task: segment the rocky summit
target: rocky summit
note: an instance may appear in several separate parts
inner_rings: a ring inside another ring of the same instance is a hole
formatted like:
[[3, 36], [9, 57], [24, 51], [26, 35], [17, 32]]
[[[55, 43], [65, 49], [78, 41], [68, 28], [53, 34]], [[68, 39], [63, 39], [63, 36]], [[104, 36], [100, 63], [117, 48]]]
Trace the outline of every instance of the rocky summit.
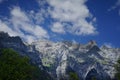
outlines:
[[43, 66], [45, 66], [50, 74], [54, 75], [58, 80], [62, 77], [63, 77], [67, 78], [68, 76], [67, 74], [71, 71], [73, 71], [77, 73], [80, 79], [81, 80], [92, 80], [91, 77], [93, 76], [97, 77], [97, 80], [112, 80], [110, 79], [114, 78], [115, 71], [114, 66], [119, 57], [120, 53], [120, 49], [107, 48], [109, 47], [105, 46], [102, 46], [100, 49], [97, 45], [95, 41], [91, 41], [87, 43], [89, 44], [81, 44], [69, 42], [65, 41], [66, 42], [57, 42], [55, 43], [50, 41], [44, 40], [40, 40], [42, 41], [35, 42], [31, 45], [34, 45], [36, 49], [37, 50], [39, 51], [41, 56], [40, 57], [42, 61]]
[[41, 68], [45, 70], [55, 79], [53, 80], [69, 80], [69, 73], [73, 72], [77, 74], [80, 80], [93, 80], [93, 77], [96, 77], [97, 80], [110, 80], [114, 79], [114, 76], [116, 71], [114, 66], [120, 56], [120, 49], [118, 48], [110, 48], [106, 46], [98, 47], [96, 42], [92, 40], [86, 44], [83, 44], [66, 41], [58, 42], [54, 42], [47, 40], [41, 40], [34, 42], [31, 44], [24, 43], [20, 38], [21, 37], [12, 37], [7, 34], [8, 33], [0, 32], [0, 48], [11, 48], [15, 50], [21, 54], [22, 56], [26, 56], [30, 57], [31, 61], [31, 62], [36, 64]]

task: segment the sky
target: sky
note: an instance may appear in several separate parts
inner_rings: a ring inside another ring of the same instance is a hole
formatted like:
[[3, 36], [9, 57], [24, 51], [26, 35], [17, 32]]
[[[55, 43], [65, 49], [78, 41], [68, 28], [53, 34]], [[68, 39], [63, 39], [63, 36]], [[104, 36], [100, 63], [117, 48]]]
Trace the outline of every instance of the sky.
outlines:
[[120, 0], [0, 0], [0, 31], [8, 32], [10, 36], [20, 36], [24, 41], [29, 43], [42, 39], [47, 39], [53, 41], [64, 41], [64, 40], [82, 43], [86, 43], [91, 40], [95, 40], [98, 44], [100, 46], [104, 44], [109, 46], [116, 47], [120, 47]]

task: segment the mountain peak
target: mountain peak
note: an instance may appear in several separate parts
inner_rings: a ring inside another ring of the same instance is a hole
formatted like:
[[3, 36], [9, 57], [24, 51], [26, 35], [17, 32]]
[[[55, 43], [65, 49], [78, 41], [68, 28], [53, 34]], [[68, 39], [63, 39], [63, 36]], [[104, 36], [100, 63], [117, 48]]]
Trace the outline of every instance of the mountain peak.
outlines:
[[85, 45], [85, 48], [90, 49], [95, 46], [97, 46], [97, 45], [96, 41], [92, 40], [91, 39], [88, 43], [88, 44]]
[[97, 45], [96, 41], [92, 40], [91, 39], [88, 43], [88, 45], [94, 46]]
[[0, 37], [9, 37], [8, 33], [6, 33], [2, 31], [0, 31]]
[[[57, 42], [53, 42], [49, 40], [42, 40], [36, 41], [29, 45], [25, 45], [22, 41], [20, 37], [12, 37], [7, 34], [9, 33], [0, 32], [0, 48], [11, 48], [15, 50], [20, 53], [20, 55], [26, 56], [30, 57], [32, 63], [33, 63], [39, 66], [44, 69], [48, 72], [58, 80], [60, 80], [61, 77], [64, 77], [64, 75], [68, 76], [69, 74], [70, 73], [66, 71], [70, 68], [73, 71], [78, 74], [79, 78], [82, 80], [90, 80], [92, 73], [97, 79], [98, 80], [109, 80], [111, 79], [106, 79], [106, 77], [114, 78], [115, 69], [114, 69], [113, 65], [115, 64], [119, 57], [120, 51], [119, 49], [112, 49], [114, 48], [109, 49], [105, 46], [103, 46], [103, 49], [99, 48], [99, 46], [97, 46], [96, 41], [92, 40], [89, 41], [88, 44], [84, 44], [69, 42], [71, 41]], [[105, 75], [100, 75], [103, 74]], [[99, 79], [100, 78], [102, 79]]]

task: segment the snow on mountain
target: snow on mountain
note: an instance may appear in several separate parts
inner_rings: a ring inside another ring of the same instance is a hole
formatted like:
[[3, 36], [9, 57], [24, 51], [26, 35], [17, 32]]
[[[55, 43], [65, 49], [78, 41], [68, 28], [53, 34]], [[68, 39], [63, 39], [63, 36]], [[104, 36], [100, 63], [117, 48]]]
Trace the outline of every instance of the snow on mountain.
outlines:
[[115, 77], [114, 76], [115, 72], [116, 72], [114, 66], [120, 56], [120, 49], [118, 48], [110, 48], [106, 46], [102, 46], [101, 48], [98, 47], [95, 41], [91, 41], [87, 43], [89, 44], [83, 44], [66, 41], [60, 42], [54, 42], [47, 40], [41, 40], [34, 42], [31, 44], [24, 43], [20, 38], [21, 37], [12, 37], [7, 34], [8, 33], [0, 32], [0, 48], [11, 48], [15, 50], [21, 54], [19, 55], [31, 57], [30, 58], [32, 63], [34, 63], [40, 66], [44, 66], [42, 68], [46, 70], [53, 78], [54, 76], [56, 80], [60, 80], [60, 78], [67, 78], [64, 80], [70, 80], [68, 79], [69, 75], [67, 74], [72, 71], [78, 74], [80, 80], [90, 80], [92, 79], [90, 78], [95, 76], [97, 79], [98, 80], [110, 80]]
[[41, 54], [40, 58], [41, 58], [43, 65], [43, 66], [47, 67], [48, 71], [49, 72], [53, 75], [56, 75], [56, 78], [60, 79], [61, 76], [67, 77], [67, 71], [68, 67], [72, 69], [74, 71], [79, 75], [80, 79], [85, 79], [89, 80], [89, 76], [91, 71], [96, 71], [98, 75], [95, 75], [98, 79], [103, 80], [101, 79], [108, 80], [109, 80], [114, 77], [115, 69], [114, 70], [114, 65], [119, 57], [120, 53], [120, 50], [118, 49], [110, 49], [106, 47], [103, 47], [99, 48], [96, 43], [95, 41], [91, 41], [87, 44], [81, 44], [69, 42], [66, 41], [62, 42], [53, 42], [46, 40], [41, 40], [37, 42], [35, 42], [31, 45], [34, 45], [35, 47]]

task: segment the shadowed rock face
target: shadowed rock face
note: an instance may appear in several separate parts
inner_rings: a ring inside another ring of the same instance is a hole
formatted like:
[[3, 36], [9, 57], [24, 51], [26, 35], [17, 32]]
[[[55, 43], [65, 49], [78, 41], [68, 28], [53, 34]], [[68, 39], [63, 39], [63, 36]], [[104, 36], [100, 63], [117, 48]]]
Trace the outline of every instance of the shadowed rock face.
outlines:
[[[96, 70], [95, 69], [91, 69], [93, 70], [89, 71], [87, 75], [85, 80], [94, 80], [92, 79], [96, 80], [96, 79], [99, 80], [99, 77], [100, 77]], [[98, 78], [98, 79], [97, 79], [97, 78]]]
[[34, 46], [28, 46], [24, 44], [20, 37], [16, 36], [17, 37], [12, 37], [7, 34], [9, 33], [0, 32], [0, 48], [11, 48], [18, 52], [19, 54], [23, 56], [27, 56], [31, 58], [30, 59], [32, 63], [41, 65], [42, 64], [40, 59], [39, 56], [38, 52], [34, 49]]
[[[48, 71], [49, 72], [53, 75], [56, 75], [56, 78], [60, 79], [60, 77], [69, 74], [65, 71], [69, 68], [68, 67], [74, 71], [79, 75], [80, 80], [84, 80], [87, 79], [87, 80], [91, 79], [91, 74], [93, 73], [96, 78], [100, 78], [97, 80], [109, 80], [114, 77], [114, 73], [115, 71], [114, 67], [113, 67], [115, 63], [118, 58], [118, 57], [115, 56], [120, 54], [120, 51], [116, 49], [110, 49], [106, 51], [106, 49], [98, 47], [95, 41], [91, 41], [87, 44], [80, 44], [64, 41], [66, 42], [57, 42], [55, 43], [50, 41], [44, 40], [40, 40], [42, 41], [34, 42], [33, 44], [37, 50], [41, 53], [41, 57], [43, 65], [46, 67], [47, 67]], [[116, 54], [112, 56], [112, 60], [111, 61], [111, 56], [109, 54], [110, 52], [114, 54], [114, 53]], [[44, 45], [49, 44], [49, 47], [48, 47]]]
[[[106, 73], [102, 74], [98, 72], [97, 71], [97, 70], [93, 68], [93, 69], [90, 70], [87, 75], [85, 79], [86, 80], [111, 80], [109, 76], [110, 75], [104, 74]], [[105, 77], [105, 75], [106, 75], [106, 76]]]

